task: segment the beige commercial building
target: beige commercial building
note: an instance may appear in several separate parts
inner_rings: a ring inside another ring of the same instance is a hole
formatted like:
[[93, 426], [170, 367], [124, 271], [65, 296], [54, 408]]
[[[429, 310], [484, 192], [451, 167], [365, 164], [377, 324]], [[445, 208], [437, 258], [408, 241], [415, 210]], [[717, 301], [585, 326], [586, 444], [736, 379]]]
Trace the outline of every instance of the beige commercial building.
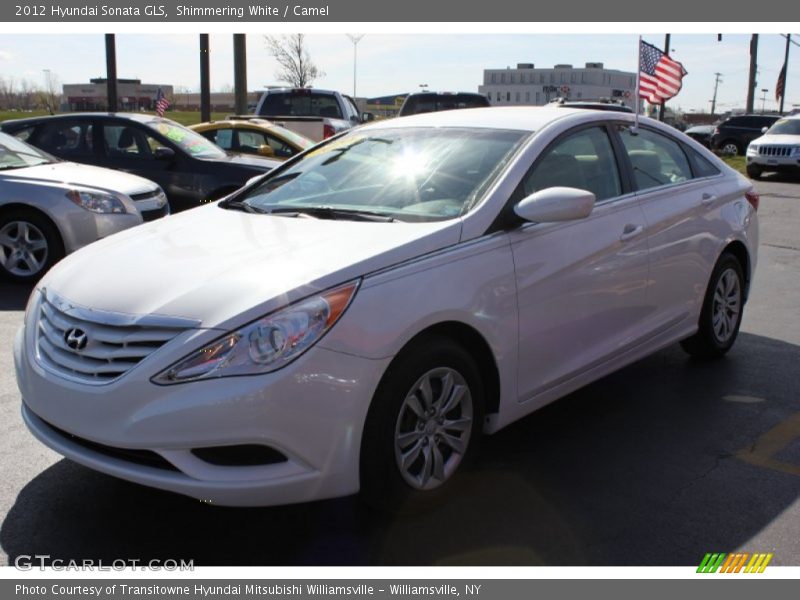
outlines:
[[589, 62], [583, 67], [574, 67], [568, 64], [560, 64], [550, 68], [536, 68], [533, 63], [520, 63], [514, 68], [484, 70], [483, 84], [479, 86], [479, 93], [486, 95], [492, 105], [543, 105], [558, 98], [564, 98], [568, 100], [589, 100], [608, 99], [622, 102], [634, 109], [635, 105], [636, 73], [603, 68], [603, 63]]

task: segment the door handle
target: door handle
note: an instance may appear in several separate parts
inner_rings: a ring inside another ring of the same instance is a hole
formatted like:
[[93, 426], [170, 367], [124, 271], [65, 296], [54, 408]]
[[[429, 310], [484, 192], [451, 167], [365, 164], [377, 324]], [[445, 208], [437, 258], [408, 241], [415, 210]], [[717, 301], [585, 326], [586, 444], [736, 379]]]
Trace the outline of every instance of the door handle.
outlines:
[[627, 224], [624, 228], [622, 233], [619, 239], [624, 242], [633, 238], [637, 236], [642, 233], [644, 229], [644, 225]]
[[707, 192], [702, 194], [701, 202], [703, 206], [710, 206], [717, 198], [717, 196], [713, 194]]

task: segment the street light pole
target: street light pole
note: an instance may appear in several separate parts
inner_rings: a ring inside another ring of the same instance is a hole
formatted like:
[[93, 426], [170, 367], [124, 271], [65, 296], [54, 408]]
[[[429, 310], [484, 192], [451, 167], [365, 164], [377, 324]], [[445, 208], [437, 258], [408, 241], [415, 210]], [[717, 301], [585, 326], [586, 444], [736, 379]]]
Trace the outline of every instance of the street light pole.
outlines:
[[355, 101], [356, 95], [356, 88], [357, 66], [357, 45], [361, 40], [365, 34], [346, 34], [353, 44], [354, 52], [353, 80], [353, 98]]
[[763, 94], [762, 97], [762, 114], [764, 114], [765, 110], [765, 106], [766, 96], [768, 91], [769, 90], [765, 88], [761, 90]]

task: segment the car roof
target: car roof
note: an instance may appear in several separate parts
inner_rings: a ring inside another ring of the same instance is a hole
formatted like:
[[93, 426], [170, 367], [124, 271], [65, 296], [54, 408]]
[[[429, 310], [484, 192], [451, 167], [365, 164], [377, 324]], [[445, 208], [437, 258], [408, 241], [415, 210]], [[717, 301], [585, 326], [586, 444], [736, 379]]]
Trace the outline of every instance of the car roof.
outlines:
[[142, 123], [148, 123], [160, 121], [171, 121], [170, 119], [162, 118], [152, 114], [142, 113], [108, 112], [77, 112], [73, 113], [64, 113], [56, 115], [48, 115], [3, 121], [5, 123], [19, 125], [39, 123], [49, 121], [66, 120], [86, 118], [101, 119], [126, 119]]
[[364, 126], [369, 129], [382, 129], [398, 127], [453, 127], [516, 130], [532, 132], [537, 131], [550, 122], [576, 115], [596, 115], [602, 112], [605, 118], [624, 119], [634, 116], [629, 113], [622, 113], [584, 109], [575, 109], [563, 107], [544, 107], [521, 106], [519, 107], [486, 107], [424, 113], [380, 121]]

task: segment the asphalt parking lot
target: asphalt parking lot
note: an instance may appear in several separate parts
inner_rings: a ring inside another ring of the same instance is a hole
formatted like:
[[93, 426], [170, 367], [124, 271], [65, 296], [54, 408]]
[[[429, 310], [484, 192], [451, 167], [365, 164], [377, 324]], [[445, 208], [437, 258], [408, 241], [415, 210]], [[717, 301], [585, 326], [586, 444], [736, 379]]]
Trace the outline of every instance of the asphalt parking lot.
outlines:
[[800, 178], [770, 176], [756, 184], [761, 196], [761, 242], [758, 270], [738, 342], [726, 359], [709, 363], [690, 360], [676, 345], [587, 387], [486, 439], [478, 460], [464, 478], [452, 502], [423, 515], [393, 519], [373, 513], [353, 498], [266, 509], [234, 509], [209, 506], [186, 498], [120, 481], [67, 461], [35, 441], [22, 424], [11, 356], [12, 337], [20, 323], [29, 288], [0, 283], [0, 466], [1, 562], [11, 565], [19, 555], [48, 555], [53, 559], [191, 559], [201, 565], [697, 565], [706, 552], [774, 552], [774, 565], [800, 565], [800, 397], [797, 383], [800, 361]]

